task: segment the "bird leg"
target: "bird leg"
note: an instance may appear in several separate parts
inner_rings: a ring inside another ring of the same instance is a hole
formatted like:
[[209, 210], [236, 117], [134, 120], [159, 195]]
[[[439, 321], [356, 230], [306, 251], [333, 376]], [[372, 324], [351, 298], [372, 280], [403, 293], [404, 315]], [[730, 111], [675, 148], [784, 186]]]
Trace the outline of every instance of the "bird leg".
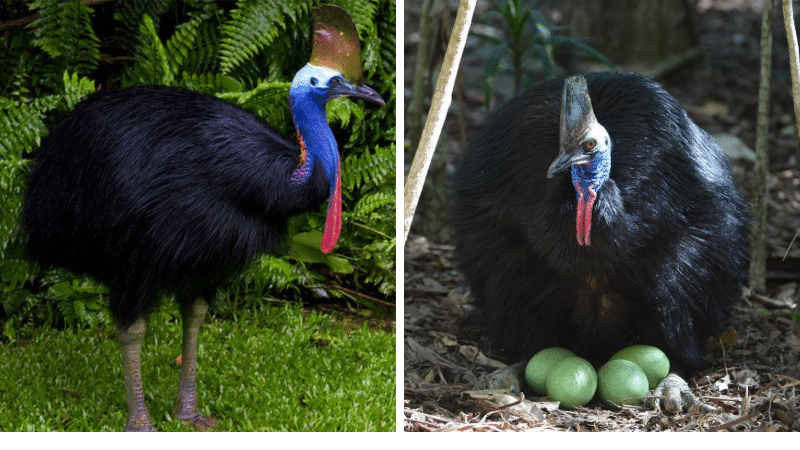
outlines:
[[125, 329], [119, 329], [119, 337], [122, 355], [128, 407], [128, 420], [124, 431], [156, 431], [154, 427], [145, 403], [142, 385], [141, 366], [140, 356], [142, 343], [146, 329], [146, 322], [144, 318], [140, 317]]
[[705, 414], [716, 410], [716, 408], [710, 405], [705, 403], [693, 394], [690, 389], [687, 382], [674, 373], [670, 373], [654, 390], [653, 397], [647, 400], [647, 405], [654, 409], [660, 410], [662, 404], [665, 411], [669, 414], [675, 414], [683, 410], [690, 411], [698, 411]]
[[202, 415], [197, 408], [196, 381], [197, 351], [197, 338], [199, 329], [207, 310], [207, 304], [202, 298], [198, 298], [191, 304], [187, 305], [183, 303], [181, 307], [181, 311], [183, 330], [183, 348], [180, 379], [175, 409], [175, 416], [185, 424], [203, 430], [208, 430], [218, 425], [217, 420]]

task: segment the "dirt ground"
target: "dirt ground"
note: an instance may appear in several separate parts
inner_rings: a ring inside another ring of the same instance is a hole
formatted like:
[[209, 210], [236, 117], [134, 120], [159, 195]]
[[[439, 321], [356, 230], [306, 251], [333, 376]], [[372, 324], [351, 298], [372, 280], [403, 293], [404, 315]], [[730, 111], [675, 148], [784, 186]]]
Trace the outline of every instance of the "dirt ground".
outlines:
[[[739, 337], [709, 348], [708, 358], [713, 366], [686, 379], [695, 394], [717, 409], [708, 415], [693, 411], [672, 415], [642, 407], [629, 406], [614, 411], [595, 403], [570, 411], [559, 409], [554, 402], [527, 394], [523, 400], [484, 390], [489, 373], [511, 361], [498, 361], [485, 340], [465, 322], [473, 308], [463, 279], [454, 267], [454, 254], [444, 213], [448, 196], [445, 183], [457, 160], [465, 139], [473, 135], [486, 115], [480, 78], [486, 57], [474, 39], [468, 45], [462, 65], [462, 75], [467, 72], [457, 86], [457, 94], [405, 250], [405, 329], [404, 430], [413, 431], [571, 430], [576, 431], [800, 431], [800, 311], [797, 305], [797, 291], [800, 278], [800, 241], [791, 243], [800, 226], [800, 175], [790, 93], [786, 41], [781, 22], [776, 22], [774, 31], [770, 126], [770, 163], [768, 224], [768, 290], [762, 295], [746, 293], [735, 309], [731, 325]], [[754, 148], [759, 72], [760, 2], [702, 0], [697, 20], [702, 57], [657, 79], [675, 96], [698, 124], [713, 135], [736, 136], [746, 147]], [[418, 37], [419, 7], [412, 2], [405, 2], [406, 102], [409, 98]], [[749, 198], [752, 159], [733, 158], [734, 174], [742, 192]], [[482, 10], [480, 1], [475, 24], [489, 28], [501, 26]], [[406, 171], [413, 155], [406, 151]], [[774, 20], [783, 20], [778, 11]]]

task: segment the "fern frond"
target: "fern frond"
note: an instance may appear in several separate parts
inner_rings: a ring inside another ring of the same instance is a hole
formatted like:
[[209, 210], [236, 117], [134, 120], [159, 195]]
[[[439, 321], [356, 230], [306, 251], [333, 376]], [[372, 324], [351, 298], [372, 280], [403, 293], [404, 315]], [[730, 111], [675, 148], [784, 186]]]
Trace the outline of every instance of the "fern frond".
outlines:
[[120, 43], [122, 48], [127, 52], [134, 53], [138, 44], [138, 40], [140, 27], [143, 15], [147, 15], [153, 19], [154, 27], [158, 30], [160, 23], [160, 18], [168, 9], [173, 0], [148, 0], [146, 1], [125, 1], [116, 3], [117, 7], [114, 12], [114, 19], [121, 24], [117, 29], [122, 38]]
[[79, 77], [77, 72], [72, 74], [71, 76], [65, 71], [63, 75], [64, 87], [64, 91], [62, 95], [70, 110], [81, 100], [87, 95], [95, 91], [95, 85], [93, 81], [86, 77]]
[[195, 14], [191, 20], [176, 27], [176, 31], [166, 44], [166, 54], [173, 73], [177, 74], [181, 72], [200, 73], [215, 70], [220, 43], [216, 31], [217, 24], [215, 23], [216, 11], [205, 11], [200, 14]]
[[235, 78], [217, 73], [209, 73], [191, 74], [187, 72], [182, 72], [179, 86], [199, 92], [208, 94], [227, 93], [237, 93], [242, 91], [243, 87], [241, 83]]
[[382, 147], [377, 147], [371, 152], [364, 152], [359, 155], [352, 155], [346, 158], [342, 164], [342, 183], [351, 191], [363, 184], [372, 184], [377, 185], [390, 178], [390, 182], [394, 184], [395, 164], [395, 157], [394, 146], [384, 148]]
[[287, 82], [263, 82], [251, 90], [246, 92], [219, 94], [218, 97], [234, 103], [256, 115], [286, 135], [293, 134], [292, 123], [287, 100], [291, 83]]
[[32, 42], [53, 58], [63, 62], [65, 69], [88, 74], [96, 68], [99, 60], [99, 41], [92, 30], [91, 18], [92, 10], [81, 1], [37, 0], [31, 4], [31, 9], [38, 11], [40, 18], [29, 26], [35, 28], [36, 39]]
[[161, 85], [171, 85], [174, 79], [175, 73], [170, 65], [165, 47], [160, 40], [152, 18], [148, 15], [144, 15], [140, 27], [140, 33], [139, 44], [137, 52], [137, 61], [136, 70], [137, 78], [134, 82]]
[[243, 64], [252, 58], [263, 49], [268, 48], [279, 35], [289, 33], [301, 19], [309, 17], [312, 4], [312, 0], [297, 0], [290, 2], [282, 0], [270, 0], [261, 2], [255, 2], [243, 1], [238, 3], [238, 8], [231, 12], [231, 19], [222, 28], [223, 37], [220, 48], [220, 64], [223, 73], [230, 73], [235, 67]]
[[32, 102], [20, 104], [6, 100], [0, 106], [0, 159], [11, 161], [15, 161], [19, 159], [23, 152], [28, 152], [37, 147], [41, 139], [46, 133], [46, 128], [42, 120], [45, 113], [56, 107], [61, 99], [59, 95], [51, 95], [36, 99]]
[[374, 211], [388, 207], [394, 208], [396, 204], [396, 195], [394, 189], [394, 184], [390, 185], [392, 186], [386, 185], [390, 188], [381, 189], [375, 192], [368, 193], [361, 198], [356, 205], [354, 211], [354, 216], [365, 218]]

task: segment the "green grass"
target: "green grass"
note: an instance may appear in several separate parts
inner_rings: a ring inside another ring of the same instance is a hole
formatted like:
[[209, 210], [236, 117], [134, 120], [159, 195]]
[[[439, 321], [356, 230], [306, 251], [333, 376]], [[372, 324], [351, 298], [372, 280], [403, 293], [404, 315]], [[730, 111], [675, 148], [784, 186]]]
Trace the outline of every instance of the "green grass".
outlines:
[[[198, 356], [198, 400], [201, 411], [219, 420], [222, 431], [395, 431], [395, 334], [366, 327], [345, 327], [342, 322], [315, 311], [307, 312], [300, 305], [280, 303], [260, 310], [240, 312], [235, 320], [207, 319], [200, 332]], [[34, 329], [24, 338], [0, 346], [0, 431], [120, 431], [125, 424], [127, 411], [119, 348], [114, 328], [107, 326], [93, 329], [59, 330], [43, 327]], [[162, 431], [186, 431], [185, 427], [171, 416], [180, 370], [174, 360], [180, 353], [181, 332], [175, 305], [164, 306], [152, 315], [142, 354], [143, 380], [147, 403], [156, 428]]]

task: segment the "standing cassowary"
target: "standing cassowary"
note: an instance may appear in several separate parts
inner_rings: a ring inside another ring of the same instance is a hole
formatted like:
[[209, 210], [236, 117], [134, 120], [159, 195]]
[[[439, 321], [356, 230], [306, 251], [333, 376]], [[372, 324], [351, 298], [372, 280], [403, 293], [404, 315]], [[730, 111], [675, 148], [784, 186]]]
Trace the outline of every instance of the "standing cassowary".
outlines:
[[674, 365], [690, 371], [704, 366], [704, 340], [724, 327], [748, 274], [748, 208], [734, 184], [727, 158], [711, 137], [692, 122], [676, 100], [653, 81], [635, 74], [596, 73], [547, 82], [508, 102], [489, 118], [480, 133], [472, 140], [455, 175], [452, 217], [459, 265], [473, 293], [479, 313], [476, 317], [497, 350], [515, 361], [531, 357], [536, 351], [552, 346], [565, 346], [598, 366], [614, 353], [631, 344], [650, 344], [663, 350]]
[[338, 147], [327, 121], [325, 106], [330, 97], [348, 96], [385, 104], [377, 92], [361, 84], [361, 60], [357, 33], [348, 13], [331, 5], [314, 8], [314, 42], [311, 61], [296, 74], [290, 89], [289, 102], [300, 146], [251, 114], [217, 98], [177, 88], [142, 86], [116, 92], [101, 92], [80, 103], [48, 136], [35, 160], [25, 198], [22, 217], [31, 256], [45, 267], [61, 267], [94, 277], [108, 285], [110, 309], [119, 329], [129, 413], [126, 430], [154, 430], [144, 399], [140, 365], [140, 352], [148, 315], [163, 294], [175, 294], [183, 319], [183, 361], [176, 404], [176, 418], [204, 430], [218, 423], [199, 414], [195, 386], [197, 333], [207, 309], [206, 300], [213, 297], [218, 286], [260, 254], [275, 250], [290, 215], [315, 208], [329, 198], [322, 250], [329, 253], [338, 240], [341, 224], [341, 180]]

